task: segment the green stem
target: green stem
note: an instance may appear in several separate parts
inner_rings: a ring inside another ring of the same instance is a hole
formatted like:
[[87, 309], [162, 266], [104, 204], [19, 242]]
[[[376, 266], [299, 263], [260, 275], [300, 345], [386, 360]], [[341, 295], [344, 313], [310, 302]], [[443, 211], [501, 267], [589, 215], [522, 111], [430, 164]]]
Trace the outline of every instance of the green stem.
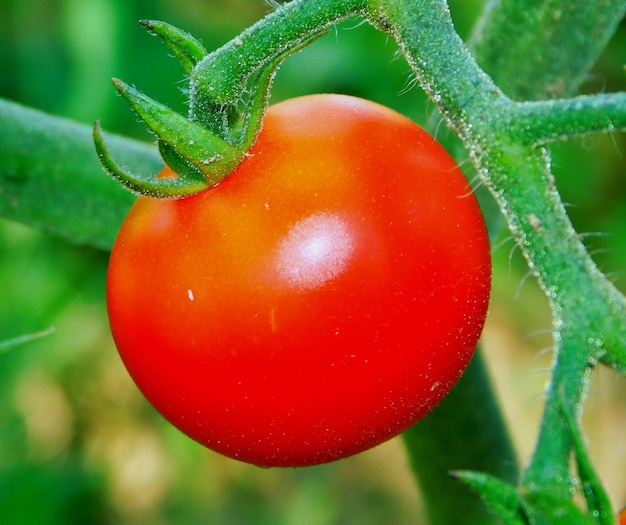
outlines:
[[[531, 205], [520, 211], [519, 206], [525, 198], [532, 204], [530, 184], [537, 182], [537, 177], [511, 177], [506, 172], [493, 184], [516, 236], [551, 300], [555, 321], [555, 362], [535, 454], [525, 474], [525, 484], [548, 489], [557, 475], [562, 480], [570, 477], [566, 464], [571, 443], [559, 406], [559, 395], [579, 415], [586, 392], [590, 370], [599, 358], [624, 374], [626, 367], [626, 320], [623, 296], [601, 275], [578, 240], [561, 206], [557, 206], [557, 216], [564, 217], [558, 226], [545, 223], [536, 210], [547, 210], [552, 223], [555, 216], [541, 200], [558, 201], [547, 166], [541, 167], [547, 159], [538, 161], [537, 173], [544, 172], [547, 176], [533, 194], [540, 196], [535, 209]], [[568, 2], [545, 0], [529, 5], [511, 0], [493, 1], [475, 30], [471, 43], [480, 62], [506, 92], [518, 98], [538, 98], [575, 93], [626, 11], [626, 1], [593, 0], [571, 6]], [[569, 135], [624, 128], [625, 118], [624, 93], [577, 98], [543, 103], [525, 102], [512, 106], [511, 132], [522, 144], [544, 143]], [[529, 160], [521, 151], [517, 161], [523, 164]], [[542, 53], [529, 56], [528, 49], [541, 49]], [[547, 235], [551, 238], [537, 244], [534, 239]], [[561, 483], [560, 487], [567, 490], [569, 483]], [[497, 164], [497, 151], [492, 161]]]
[[469, 114], [475, 122], [482, 115], [489, 116], [508, 106], [510, 102], [501, 92], [489, 76], [482, 71], [456, 32], [454, 28], [446, 2], [442, 0], [422, 0], [417, 4], [408, 0], [381, 0], [377, 9], [378, 19], [384, 19], [388, 30], [398, 42], [421, 85], [437, 105], [449, 125], [463, 136], [472, 135], [471, 128], [474, 124], [467, 121]]
[[569, 428], [573, 441], [574, 455], [577, 466], [578, 473], [581, 481], [581, 491], [585, 498], [590, 514], [597, 518], [597, 525], [614, 525], [614, 519], [609, 498], [593, 468], [575, 416], [565, 402], [561, 402], [561, 407]]
[[479, 348], [469, 366], [458, 383], [443, 401], [427, 416], [403, 434], [406, 447], [413, 470], [418, 479], [431, 523], [439, 525], [455, 525], [461, 523], [474, 523], [483, 525], [499, 523], [482, 502], [467, 486], [451, 476], [451, 472], [457, 470], [469, 470], [489, 473], [513, 484], [518, 481], [517, 461], [498, 406], [491, 388], [491, 383]]
[[[3, 161], [0, 171], [0, 216], [31, 225], [43, 231], [57, 235], [72, 243], [89, 245], [104, 249], [110, 249], [123, 220], [135, 197], [104, 174], [93, 147], [91, 127], [55, 117], [0, 99], [0, 157]], [[163, 167], [155, 147], [126, 138], [108, 134], [107, 140], [122, 162], [135, 170], [156, 173]]]
[[626, 92], [619, 93], [585, 96], [568, 99], [551, 100], [538, 102], [522, 102], [511, 105], [512, 118], [503, 120], [509, 128], [512, 135], [516, 136], [520, 142], [533, 145], [544, 144], [567, 137], [598, 132], [626, 130]]
[[[308, 1], [296, 0], [285, 4], [200, 61], [190, 76], [190, 117], [226, 140], [232, 135], [233, 119], [242, 118], [239, 106], [250, 82], [256, 83], [257, 76], [269, 67], [273, 70], [282, 59], [322, 34], [333, 24], [362, 12], [367, 0], [344, 0]], [[237, 142], [234, 136], [230, 141], [233, 145]], [[261, 102], [265, 102], [266, 93], [262, 95]], [[254, 92], [253, 100], [260, 97]], [[251, 89], [257, 90], [259, 86], [253, 85]]]
[[533, 456], [523, 475], [522, 483], [530, 491], [537, 492], [546, 491], [557, 495], [567, 500], [571, 495], [576, 483], [571, 472], [570, 455], [573, 445], [572, 437], [561, 409], [561, 403], [565, 404], [579, 415], [587, 392], [591, 368], [589, 361], [584, 354], [572, 351], [571, 338], [560, 333], [561, 344], [554, 349], [555, 359], [551, 381], [546, 392], [546, 397], [539, 435]]
[[567, 424], [559, 407], [561, 393], [568, 406], [579, 414], [587, 391], [590, 369], [602, 359], [623, 371], [626, 343], [626, 300], [595, 266], [569, 221], [549, 171], [549, 159], [546, 152], [505, 142], [504, 137], [492, 137], [489, 142], [501, 145], [484, 152], [480, 159], [480, 166], [488, 176], [487, 183], [491, 186], [506, 214], [510, 228], [551, 303], [554, 326], [555, 348], [555, 360], [537, 447], [524, 479], [526, 484], [558, 490], [563, 497], [567, 497], [572, 486], [569, 459], [572, 444]]
[[570, 96], [576, 94], [626, 12], [626, 0], [535, 0], [531, 1], [509, 0], [490, 0], [474, 30], [469, 43], [481, 65], [507, 95], [518, 100], [533, 100], [546, 98]]

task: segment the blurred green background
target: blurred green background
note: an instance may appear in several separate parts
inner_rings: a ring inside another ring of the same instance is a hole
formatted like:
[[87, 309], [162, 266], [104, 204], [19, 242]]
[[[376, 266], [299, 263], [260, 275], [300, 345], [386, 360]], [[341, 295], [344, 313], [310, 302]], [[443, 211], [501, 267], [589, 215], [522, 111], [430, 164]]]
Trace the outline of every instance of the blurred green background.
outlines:
[[[108, 330], [104, 300], [107, 254], [89, 248], [72, 246], [21, 225], [0, 220], [0, 342], [52, 327], [53, 334], [10, 351], [0, 351], [0, 524], [252, 524], [256, 525], [423, 524], [422, 506], [399, 439], [360, 455], [328, 466], [291, 470], [264, 470], [225, 459], [193, 443], [164, 422], [140, 396], [119, 361]], [[259, 0], [0, 0], [0, 96], [52, 113], [88, 123], [100, 118], [105, 129], [147, 140], [151, 138], [110, 85], [110, 77], [118, 77], [183, 112], [186, 97], [181, 70], [164, 46], [136, 23], [141, 18], [163, 19], [196, 35], [209, 50], [219, 46], [269, 11], [269, 5]], [[532, 451], [550, 357], [548, 351], [550, 322], [545, 302], [505, 232], [494, 243], [494, 296], [484, 339], [487, 356], [522, 463]], [[343, 92], [379, 101], [426, 125], [435, 108], [425, 98], [391, 40], [355, 19], [343, 24], [283, 64], [272, 92], [275, 100], [312, 92]], [[553, 170], [578, 232], [592, 234], [585, 238], [601, 268], [624, 290], [626, 286], [626, 142], [624, 133], [555, 144]], [[626, 502], [626, 381], [607, 371], [596, 372], [585, 421], [592, 452], [616, 506]], [[624, 23], [584, 88], [589, 91], [626, 90], [626, 27]], [[477, 0], [454, 0], [450, 5], [459, 32], [466, 38], [484, 2]], [[444, 128], [439, 130], [441, 139], [451, 140]], [[469, 170], [467, 158], [458, 159]]]

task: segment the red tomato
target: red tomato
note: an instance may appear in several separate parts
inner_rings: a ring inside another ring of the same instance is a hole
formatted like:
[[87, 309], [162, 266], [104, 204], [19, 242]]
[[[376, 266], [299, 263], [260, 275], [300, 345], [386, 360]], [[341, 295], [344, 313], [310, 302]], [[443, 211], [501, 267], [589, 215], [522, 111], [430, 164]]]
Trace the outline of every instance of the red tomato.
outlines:
[[490, 252], [484, 222], [474, 196], [453, 160], [432, 137], [404, 116], [369, 101], [338, 95], [317, 95], [289, 100], [269, 108], [261, 134], [243, 163], [219, 186], [177, 201], [140, 197], [126, 218], [112, 253], [108, 278], [108, 306], [113, 335], [125, 365], [144, 395], [170, 422], [199, 443], [228, 456], [263, 466], [298, 466], [327, 462], [363, 451], [400, 433], [430, 411], [457, 381], [473, 353], [485, 320], [490, 288]]

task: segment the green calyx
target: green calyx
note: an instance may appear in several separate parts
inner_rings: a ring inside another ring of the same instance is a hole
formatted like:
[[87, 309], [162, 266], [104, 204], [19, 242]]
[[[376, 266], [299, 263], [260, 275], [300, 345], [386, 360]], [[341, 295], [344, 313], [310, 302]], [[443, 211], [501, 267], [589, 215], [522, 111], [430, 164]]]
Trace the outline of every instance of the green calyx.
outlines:
[[159, 151], [165, 163], [176, 173], [177, 177], [158, 177], [154, 174], [130, 173], [117, 163], [107, 148], [100, 124], [96, 122], [93, 133], [96, 151], [106, 172], [133, 192], [160, 198], [178, 198], [191, 195], [217, 185], [235, 169], [252, 145], [261, 126], [274, 73], [284, 58], [300, 47], [276, 50], [275, 54], [258, 58], [251, 52], [251, 58], [239, 67], [231, 67], [245, 51], [239, 40], [209, 54], [199, 41], [187, 33], [164, 22], [143, 20], [141, 24], [154, 34], [160, 37], [181, 64], [190, 81], [189, 116], [185, 116], [158, 102], [118, 79], [112, 79], [115, 88], [156, 137]]
[[169, 108], [155, 101], [115, 78], [113, 82], [118, 91], [131, 107], [157, 137], [160, 152], [166, 163], [179, 175], [175, 178], [166, 178], [144, 177], [127, 173], [114, 162], [105, 145], [100, 126], [97, 122], [94, 128], [94, 142], [102, 165], [109, 174], [133, 191], [157, 197], [180, 197], [192, 194], [217, 184], [240, 163], [244, 154], [242, 150], [228, 143], [199, 124], [173, 111]]

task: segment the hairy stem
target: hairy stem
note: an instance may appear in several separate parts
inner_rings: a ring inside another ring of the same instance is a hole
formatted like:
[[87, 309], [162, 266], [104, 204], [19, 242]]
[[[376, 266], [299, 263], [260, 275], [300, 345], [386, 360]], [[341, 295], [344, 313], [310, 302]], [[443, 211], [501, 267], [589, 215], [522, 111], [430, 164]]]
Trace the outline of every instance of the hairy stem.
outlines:
[[546, 144], [553, 141], [572, 136], [593, 133], [626, 130], [626, 91], [618, 93], [578, 97], [569, 99], [550, 100], [537, 102], [522, 102], [511, 105], [511, 119], [502, 119], [510, 129], [511, 134], [516, 136], [520, 142], [535, 145]]
[[526, 483], [552, 489], [568, 498], [573, 481], [570, 473], [569, 456], [572, 445], [568, 426], [557, 406], [556, 392], [563, 392], [566, 402], [579, 413], [587, 388], [590, 364], [606, 357], [609, 348], [614, 348], [613, 364], [618, 368], [624, 364], [622, 357], [626, 344], [623, 329], [624, 299], [598, 270], [586, 251], [568, 218], [551, 176], [548, 152], [533, 145], [520, 144], [509, 130], [501, 126], [502, 118], [509, 114], [514, 103], [506, 98], [478, 66], [454, 31], [445, 2], [434, 0], [420, 2], [419, 9], [407, 1], [382, 1], [379, 8], [420, 79], [451, 125], [458, 131], [480, 174], [498, 202], [512, 232], [531, 268], [550, 301], [554, 320], [555, 362], [537, 451], [525, 477]]

